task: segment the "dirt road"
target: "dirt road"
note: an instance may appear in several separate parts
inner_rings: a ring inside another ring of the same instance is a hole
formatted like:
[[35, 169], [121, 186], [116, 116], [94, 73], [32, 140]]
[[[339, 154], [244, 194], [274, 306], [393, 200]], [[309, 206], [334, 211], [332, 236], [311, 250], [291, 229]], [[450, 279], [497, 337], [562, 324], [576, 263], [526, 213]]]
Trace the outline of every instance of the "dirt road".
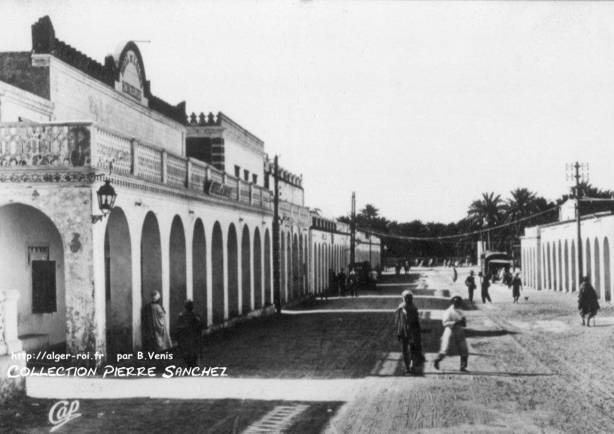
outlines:
[[[435, 371], [429, 363], [425, 378], [395, 377], [371, 378], [355, 399], [341, 408], [326, 430], [330, 433], [380, 433], [385, 432], [460, 433], [548, 433], [552, 432], [581, 433], [614, 433], [614, 327], [611, 308], [605, 308], [597, 319], [597, 328], [582, 327], [576, 312], [575, 295], [524, 290], [529, 299], [515, 305], [511, 303], [511, 290], [496, 284], [491, 290], [494, 304], [477, 304], [478, 310], [468, 311], [468, 341], [470, 348], [469, 375], [458, 372], [458, 356], [443, 360], [441, 372]], [[466, 294], [462, 286], [463, 274], [456, 284], [451, 281], [451, 269], [425, 271], [422, 277], [423, 286], [440, 289], [449, 288], [452, 293]], [[427, 359], [432, 360], [436, 354], [427, 354]]]

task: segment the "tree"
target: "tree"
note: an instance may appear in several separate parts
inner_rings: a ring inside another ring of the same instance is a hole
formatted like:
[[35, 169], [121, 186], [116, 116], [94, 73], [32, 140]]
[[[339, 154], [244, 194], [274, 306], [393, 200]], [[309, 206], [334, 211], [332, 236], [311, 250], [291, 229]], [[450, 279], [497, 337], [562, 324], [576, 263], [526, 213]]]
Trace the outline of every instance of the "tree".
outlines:
[[477, 223], [478, 226], [493, 226], [502, 221], [504, 214], [504, 204], [500, 195], [496, 195], [492, 192], [490, 193], [482, 193], [482, 198], [474, 201], [471, 204], [468, 211], [468, 216]]

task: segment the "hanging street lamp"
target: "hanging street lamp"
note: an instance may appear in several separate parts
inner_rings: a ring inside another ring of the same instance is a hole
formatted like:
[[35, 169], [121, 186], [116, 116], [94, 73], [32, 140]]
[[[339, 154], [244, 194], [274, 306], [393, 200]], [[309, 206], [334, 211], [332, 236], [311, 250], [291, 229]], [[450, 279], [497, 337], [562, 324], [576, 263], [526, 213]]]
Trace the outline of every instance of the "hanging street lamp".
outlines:
[[103, 185], [99, 188], [97, 192], [98, 204], [101, 214], [99, 215], [92, 215], [92, 224], [102, 220], [104, 218], [110, 213], [114, 206], [117, 195], [114, 189], [111, 184], [111, 179], [106, 179]]

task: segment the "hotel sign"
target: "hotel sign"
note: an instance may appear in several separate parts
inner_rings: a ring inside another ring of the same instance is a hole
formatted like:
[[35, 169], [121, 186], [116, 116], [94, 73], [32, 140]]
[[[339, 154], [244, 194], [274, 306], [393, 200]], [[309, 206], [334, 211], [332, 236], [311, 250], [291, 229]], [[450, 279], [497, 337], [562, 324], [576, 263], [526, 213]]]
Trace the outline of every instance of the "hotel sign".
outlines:
[[228, 198], [232, 198], [234, 190], [232, 187], [226, 185], [219, 182], [210, 180], [205, 183], [205, 192], [211, 195], [224, 197]]

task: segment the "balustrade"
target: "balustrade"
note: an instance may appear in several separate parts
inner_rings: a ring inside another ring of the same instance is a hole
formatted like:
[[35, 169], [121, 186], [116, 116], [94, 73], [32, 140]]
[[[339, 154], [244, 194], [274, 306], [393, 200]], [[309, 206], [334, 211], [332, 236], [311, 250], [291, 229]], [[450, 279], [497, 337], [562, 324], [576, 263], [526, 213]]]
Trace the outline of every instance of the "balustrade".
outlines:
[[[86, 122], [33, 124], [29, 123], [0, 123], [0, 171], [6, 176], [16, 172], [12, 169], [37, 169], [33, 173], [55, 172], [78, 168], [92, 168], [128, 177], [132, 176], [152, 183], [163, 184], [179, 189], [189, 189], [203, 194], [207, 193], [269, 210], [272, 210], [272, 194], [267, 190], [224, 173], [199, 160], [181, 157], [149, 145]], [[213, 184], [218, 186], [211, 191], [207, 188]], [[42, 179], [53, 179], [42, 175]]]

